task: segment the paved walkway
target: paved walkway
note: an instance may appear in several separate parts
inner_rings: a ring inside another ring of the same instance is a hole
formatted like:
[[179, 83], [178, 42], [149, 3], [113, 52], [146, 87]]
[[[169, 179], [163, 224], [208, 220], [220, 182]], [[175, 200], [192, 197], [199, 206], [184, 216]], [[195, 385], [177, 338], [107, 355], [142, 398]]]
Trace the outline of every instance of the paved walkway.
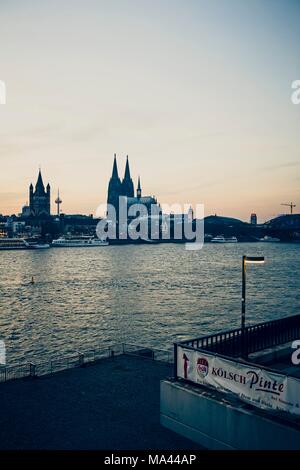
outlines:
[[43, 378], [19, 380], [0, 384], [0, 401], [1, 405], [0, 422], [0, 449], [99, 449], [120, 450], [124, 449], [169, 450], [192, 450], [197, 448], [193, 443], [160, 426], [159, 419], [159, 385], [161, 379], [171, 375], [170, 366], [142, 358], [127, 356], [118, 356], [114, 359], [106, 359], [94, 365], [79, 369], [73, 369]]

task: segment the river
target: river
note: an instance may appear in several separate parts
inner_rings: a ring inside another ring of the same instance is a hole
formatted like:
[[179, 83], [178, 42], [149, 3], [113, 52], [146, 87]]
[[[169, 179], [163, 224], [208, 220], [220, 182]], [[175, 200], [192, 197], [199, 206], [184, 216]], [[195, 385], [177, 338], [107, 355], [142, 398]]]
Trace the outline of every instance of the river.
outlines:
[[[299, 313], [300, 301], [300, 245], [277, 243], [236, 244], [206, 244], [201, 251], [188, 251], [180, 244], [108, 246], [99, 248], [54, 248], [46, 250], [12, 251], [0, 251], [0, 337], [6, 344], [8, 364], [30, 360], [38, 357], [63, 354], [84, 349], [93, 343], [100, 347], [123, 342], [166, 349], [172, 348], [173, 341], [240, 326], [241, 280], [241, 255], [264, 255], [267, 261], [263, 266], [247, 266], [247, 300], [246, 323], [250, 324]], [[33, 276], [35, 281], [33, 285], [29, 282]]]

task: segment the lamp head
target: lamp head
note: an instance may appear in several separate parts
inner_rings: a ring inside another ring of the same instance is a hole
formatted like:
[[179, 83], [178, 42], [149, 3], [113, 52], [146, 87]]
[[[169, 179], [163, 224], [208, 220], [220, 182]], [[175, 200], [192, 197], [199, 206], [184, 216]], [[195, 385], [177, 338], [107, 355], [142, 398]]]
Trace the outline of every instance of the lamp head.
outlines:
[[265, 258], [263, 256], [259, 257], [245, 256], [245, 263], [248, 264], [264, 264], [265, 262]]

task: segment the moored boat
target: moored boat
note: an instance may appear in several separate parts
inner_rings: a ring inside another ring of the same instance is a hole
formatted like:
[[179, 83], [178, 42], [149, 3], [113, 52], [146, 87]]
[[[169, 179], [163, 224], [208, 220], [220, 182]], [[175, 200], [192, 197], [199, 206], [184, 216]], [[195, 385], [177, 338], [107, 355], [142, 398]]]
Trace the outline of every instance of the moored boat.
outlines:
[[66, 237], [62, 236], [57, 239], [52, 241], [52, 247], [69, 247], [73, 248], [78, 247], [100, 247], [109, 245], [108, 241], [86, 236], [76, 237]]
[[0, 250], [20, 250], [29, 249], [29, 245], [24, 238], [0, 238]]
[[223, 235], [219, 235], [215, 237], [211, 240], [211, 243], [236, 243], [238, 242], [237, 238], [233, 236], [231, 237], [224, 237]]

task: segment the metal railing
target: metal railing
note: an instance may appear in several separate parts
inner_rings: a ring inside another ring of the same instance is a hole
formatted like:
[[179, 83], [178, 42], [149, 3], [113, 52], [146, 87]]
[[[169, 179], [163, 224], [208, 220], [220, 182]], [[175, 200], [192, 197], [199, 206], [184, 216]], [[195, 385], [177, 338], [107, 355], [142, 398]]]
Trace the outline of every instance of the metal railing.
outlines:
[[173, 363], [173, 352], [159, 349], [132, 344], [123, 343], [118, 345], [112, 346], [105, 348], [99, 348], [96, 346], [81, 351], [77, 351], [71, 354], [42, 359], [35, 361], [5, 366], [0, 366], [0, 383], [16, 379], [30, 377], [36, 377], [53, 374], [65, 370], [80, 367], [94, 363], [106, 358], [113, 358], [116, 356], [124, 354], [147, 358], [160, 362], [169, 363]]
[[300, 338], [300, 315], [295, 315], [276, 320], [270, 321], [249, 326], [244, 329], [235, 329], [211, 335], [189, 340], [183, 341], [177, 344], [194, 348], [208, 351], [233, 357], [247, 356], [252, 353], [284, 344], [288, 342]]
[[173, 350], [165, 350], [151, 347], [147, 348], [134, 344], [123, 343], [123, 352], [124, 354], [137, 356], [151, 359], [156, 361], [161, 362], [172, 364], [174, 360], [173, 354]]

